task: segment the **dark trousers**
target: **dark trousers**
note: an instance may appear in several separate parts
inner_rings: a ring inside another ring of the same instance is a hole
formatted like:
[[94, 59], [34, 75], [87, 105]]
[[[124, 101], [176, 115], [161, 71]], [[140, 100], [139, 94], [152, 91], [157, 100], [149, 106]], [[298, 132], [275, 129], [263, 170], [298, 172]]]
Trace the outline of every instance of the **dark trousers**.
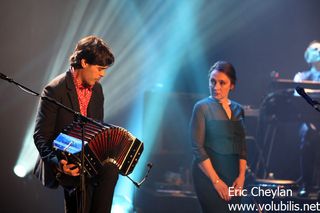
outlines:
[[320, 150], [320, 130], [319, 126], [316, 126], [310, 123], [305, 123], [301, 126], [300, 131], [300, 138], [301, 142], [300, 147], [300, 158], [301, 178], [302, 182], [307, 188], [311, 188], [311, 187], [316, 184], [314, 183], [315, 177], [315, 172], [320, 169], [316, 166], [318, 154]]
[[[114, 191], [115, 186], [118, 179], [118, 168], [114, 164], [108, 163], [110, 164], [106, 164], [102, 170], [96, 178], [86, 178], [85, 182], [86, 187], [85, 208], [85, 213], [106, 213], [111, 212], [112, 203]], [[81, 194], [79, 186], [73, 190], [69, 187], [65, 187], [64, 191], [65, 201], [65, 213], [76, 213], [80, 212], [81, 200]], [[78, 177], [74, 180], [77, 182], [80, 182]]]
[[[228, 202], [221, 199], [210, 180], [199, 167], [197, 163], [194, 163], [192, 172], [193, 176], [193, 180], [195, 191], [197, 195], [203, 213], [215, 213], [215, 212], [219, 213], [230, 212], [227, 204], [241, 203], [241, 197], [234, 197]], [[233, 181], [235, 180], [239, 173], [239, 155], [221, 155], [216, 153], [210, 152], [210, 159], [215, 169], [219, 176], [229, 187], [232, 186]]]

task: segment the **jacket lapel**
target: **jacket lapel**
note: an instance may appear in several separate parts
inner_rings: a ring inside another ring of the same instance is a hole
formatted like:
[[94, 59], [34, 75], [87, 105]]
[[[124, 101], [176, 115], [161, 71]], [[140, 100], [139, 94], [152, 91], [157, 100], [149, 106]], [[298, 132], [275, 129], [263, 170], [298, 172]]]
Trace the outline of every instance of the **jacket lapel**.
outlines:
[[97, 96], [96, 98], [97, 92], [97, 83], [92, 89], [92, 95], [90, 100], [88, 106], [87, 112], [89, 117], [95, 117], [94, 108], [93, 106], [96, 106], [97, 103], [96, 102]]
[[72, 77], [72, 73], [71, 75], [70, 69], [66, 74], [66, 78], [67, 94], [69, 99], [72, 106], [71, 107], [72, 109], [78, 112], [80, 112], [80, 108], [77, 94], [75, 86]]

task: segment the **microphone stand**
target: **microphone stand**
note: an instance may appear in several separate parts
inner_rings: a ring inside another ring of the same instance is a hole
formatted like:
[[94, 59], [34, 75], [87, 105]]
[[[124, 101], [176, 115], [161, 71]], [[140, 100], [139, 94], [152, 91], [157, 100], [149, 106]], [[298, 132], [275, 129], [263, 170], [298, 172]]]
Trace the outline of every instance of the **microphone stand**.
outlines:
[[305, 91], [303, 87], [297, 86], [295, 89], [298, 94], [303, 98], [316, 110], [320, 112], [320, 103], [317, 101], [311, 98]]
[[84, 125], [89, 122], [101, 127], [106, 127], [104, 126], [111, 127], [108, 124], [104, 125], [92, 119], [82, 115], [78, 112], [77, 112], [70, 108], [62, 104], [53, 98], [45, 96], [42, 96], [38, 93], [13, 80], [13, 79], [8, 77], [2, 73], [0, 73], [0, 78], [16, 85], [24, 91], [34, 96], [40, 97], [41, 99], [49, 102], [63, 108], [69, 112], [74, 114], [75, 118], [77, 118], [80, 124], [81, 128], [81, 137], [82, 143], [81, 162], [80, 180], [81, 204], [81, 212], [84, 213], [85, 209], [86, 190], [85, 189], [84, 158]]

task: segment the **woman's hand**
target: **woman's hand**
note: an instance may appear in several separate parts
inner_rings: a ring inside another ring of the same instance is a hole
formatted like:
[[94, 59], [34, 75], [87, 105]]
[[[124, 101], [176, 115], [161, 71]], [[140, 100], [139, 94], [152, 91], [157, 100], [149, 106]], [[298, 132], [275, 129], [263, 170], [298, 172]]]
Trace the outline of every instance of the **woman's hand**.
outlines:
[[214, 187], [221, 198], [226, 201], [230, 201], [231, 197], [229, 195], [229, 189], [227, 185], [221, 180], [219, 180], [214, 183], [213, 182]]
[[63, 172], [68, 175], [73, 176], [79, 176], [79, 167], [77, 165], [73, 164], [67, 164], [69, 163], [65, 160], [60, 160], [60, 167], [61, 167]]
[[245, 178], [245, 176], [243, 175], [239, 175], [233, 183], [232, 188], [233, 186], [236, 191], [236, 194], [234, 195], [239, 196], [241, 195], [241, 192], [243, 189]]

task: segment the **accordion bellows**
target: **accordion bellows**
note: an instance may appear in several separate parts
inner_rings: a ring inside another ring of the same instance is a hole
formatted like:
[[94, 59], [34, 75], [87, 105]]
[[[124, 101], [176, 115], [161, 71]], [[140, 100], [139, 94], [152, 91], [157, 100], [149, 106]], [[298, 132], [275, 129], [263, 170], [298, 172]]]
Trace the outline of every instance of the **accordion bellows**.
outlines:
[[[124, 128], [116, 126], [107, 126], [101, 125], [97, 126], [96, 124], [86, 123], [84, 126], [84, 137], [85, 145], [84, 149], [85, 161], [85, 172], [90, 176], [94, 176], [98, 174], [101, 167], [106, 163], [114, 163], [118, 168], [120, 174], [126, 176], [132, 172], [140, 157], [143, 151], [143, 143]], [[62, 156], [66, 156], [68, 160], [79, 165], [81, 161], [80, 157], [82, 145], [81, 136], [81, 128], [80, 123], [75, 121], [66, 127], [54, 141], [54, 148], [60, 152], [61, 152]]]

